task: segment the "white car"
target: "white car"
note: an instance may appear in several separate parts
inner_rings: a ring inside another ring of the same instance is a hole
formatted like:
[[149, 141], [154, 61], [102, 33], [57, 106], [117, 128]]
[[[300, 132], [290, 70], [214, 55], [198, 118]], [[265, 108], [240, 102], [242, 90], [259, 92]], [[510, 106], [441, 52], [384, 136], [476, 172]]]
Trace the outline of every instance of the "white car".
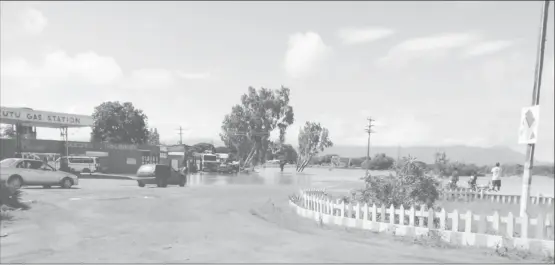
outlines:
[[0, 181], [6, 182], [6, 184], [15, 188], [19, 188], [22, 186], [42, 186], [46, 188], [49, 188], [53, 186], [59, 186], [68, 189], [75, 185], [78, 185], [78, 177], [73, 174], [57, 170], [40, 160], [17, 158], [10, 158], [0, 161]]

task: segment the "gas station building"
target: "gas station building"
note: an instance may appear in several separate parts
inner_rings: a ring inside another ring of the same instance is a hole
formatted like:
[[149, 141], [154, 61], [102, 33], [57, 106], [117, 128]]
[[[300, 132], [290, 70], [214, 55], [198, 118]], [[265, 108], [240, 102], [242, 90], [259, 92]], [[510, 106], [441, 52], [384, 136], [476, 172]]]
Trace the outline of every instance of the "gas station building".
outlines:
[[[143, 163], [160, 163], [160, 147], [151, 145], [135, 145], [68, 141], [68, 130], [75, 128], [89, 127], [93, 126], [93, 120], [91, 116], [34, 110], [29, 108], [18, 108], [0, 107], [0, 124], [10, 124], [16, 127], [16, 136], [11, 139], [0, 139], [0, 159], [13, 157], [17, 154], [31, 154], [35, 157], [81, 156], [102, 157], [107, 159], [100, 159], [100, 163], [107, 173], [124, 174], [134, 174]], [[38, 140], [35, 127], [59, 128], [64, 139], [60, 141], [52, 140]]]

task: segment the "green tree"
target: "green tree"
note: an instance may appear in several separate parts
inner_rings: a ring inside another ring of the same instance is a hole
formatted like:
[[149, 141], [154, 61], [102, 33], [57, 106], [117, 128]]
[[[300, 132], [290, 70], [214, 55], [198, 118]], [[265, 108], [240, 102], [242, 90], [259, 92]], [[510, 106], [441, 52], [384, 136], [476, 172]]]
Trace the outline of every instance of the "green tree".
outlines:
[[387, 156], [383, 153], [379, 154], [376, 154], [374, 158], [372, 160], [368, 161], [364, 161], [361, 165], [362, 169], [377, 170], [386, 170], [391, 168], [394, 164], [395, 160], [392, 158]]
[[151, 128], [150, 130], [149, 128], [148, 143], [148, 144], [153, 145], [160, 145], [160, 136], [156, 128]]
[[16, 126], [9, 125], [5, 125], [0, 128], [0, 137], [3, 138], [9, 138], [9, 139], [17, 137], [16, 136], [16, 130], [13, 128]]
[[227, 154], [231, 153], [231, 149], [225, 146], [217, 146], [219, 147], [215, 147], [215, 153], [227, 153]]
[[329, 133], [328, 129], [315, 122], [306, 122], [304, 127], [300, 131], [298, 137], [299, 149], [298, 147], [299, 158], [297, 164], [297, 172], [302, 172], [306, 166], [310, 163], [311, 159], [326, 148], [333, 146], [333, 142], [329, 139]]
[[193, 151], [199, 153], [204, 153], [205, 151], [209, 151], [213, 153], [216, 153], [216, 149], [213, 144], [207, 143], [199, 143], [192, 146]]
[[266, 156], [270, 143], [268, 139], [270, 133], [275, 129], [279, 129], [279, 142], [284, 143], [286, 130], [294, 121], [294, 116], [293, 109], [289, 104], [290, 89], [283, 87], [274, 90], [263, 88], [257, 90], [250, 86], [247, 93], [241, 96], [241, 103], [232, 107], [231, 113], [225, 116], [221, 127], [222, 129], [221, 138], [227, 147], [236, 149], [239, 157], [245, 158], [252, 150], [254, 164], [261, 163], [265, 161]]
[[142, 110], [135, 108], [132, 103], [126, 102], [122, 104], [117, 101], [113, 102], [105, 102], [96, 107], [92, 116], [94, 121], [92, 133], [92, 140], [100, 142], [107, 142], [119, 144], [143, 144], [148, 142], [149, 133], [147, 124], [148, 119]]

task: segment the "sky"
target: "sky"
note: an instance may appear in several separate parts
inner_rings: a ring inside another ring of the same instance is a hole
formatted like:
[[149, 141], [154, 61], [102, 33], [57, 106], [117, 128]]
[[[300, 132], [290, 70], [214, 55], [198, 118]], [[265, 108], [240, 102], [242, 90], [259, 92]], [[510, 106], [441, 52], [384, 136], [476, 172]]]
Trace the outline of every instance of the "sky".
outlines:
[[[523, 153], [526, 147], [517, 143], [521, 109], [531, 104], [542, 2], [533, 1], [403, 2], [178, 2], [123, 2], [98, 1], [28, 2], [2, 1], [1, 6], [1, 106], [28, 107], [39, 110], [91, 115], [95, 106], [105, 101], [131, 102], [147, 114], [149, 126], [157, 128], [164, 143], [178, 143], [178, 127], [184, 127], [184, 140], [207, 139], [218, 144], [221, 121], [249, 86], [271, 88], [287, 87], [291, 89], [291, 103], [295, 112], [295, 122], [288, 130], [286, 141], [296, 145], [298, 132], [306, 121], [317, 121], [330, 130], [331, 140], [337, 145], [366, 145], [365, 125], [368, 115], [376, 120], [376, 134], [372, 134], [372, 145], [417, 146], [432, 145], [507, 146]], [[536, 158], [554, 161], [554, 18], [551, 4], [540, 104], [540, 119]], [[89, 128], [71, 130], [69, 140], [89, 140]], [[39, 128], [37, 137], [45, 139], [61, 139], [57, 130]]]

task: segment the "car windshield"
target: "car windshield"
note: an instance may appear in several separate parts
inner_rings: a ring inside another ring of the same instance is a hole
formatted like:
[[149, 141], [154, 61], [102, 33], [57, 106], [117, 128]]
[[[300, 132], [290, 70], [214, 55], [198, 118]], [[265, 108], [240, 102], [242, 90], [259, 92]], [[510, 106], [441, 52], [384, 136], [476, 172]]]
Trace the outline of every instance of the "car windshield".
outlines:
[[9, 167], [13, 165], [18, 160], [13, 158], [7, 158], [9, 159], [5, 159], [1, 161], [0, 162], [0, 167]]
[[217, 161], [217, 157], [214, 155], [205, 155], [204, 158], [205, 161]]

